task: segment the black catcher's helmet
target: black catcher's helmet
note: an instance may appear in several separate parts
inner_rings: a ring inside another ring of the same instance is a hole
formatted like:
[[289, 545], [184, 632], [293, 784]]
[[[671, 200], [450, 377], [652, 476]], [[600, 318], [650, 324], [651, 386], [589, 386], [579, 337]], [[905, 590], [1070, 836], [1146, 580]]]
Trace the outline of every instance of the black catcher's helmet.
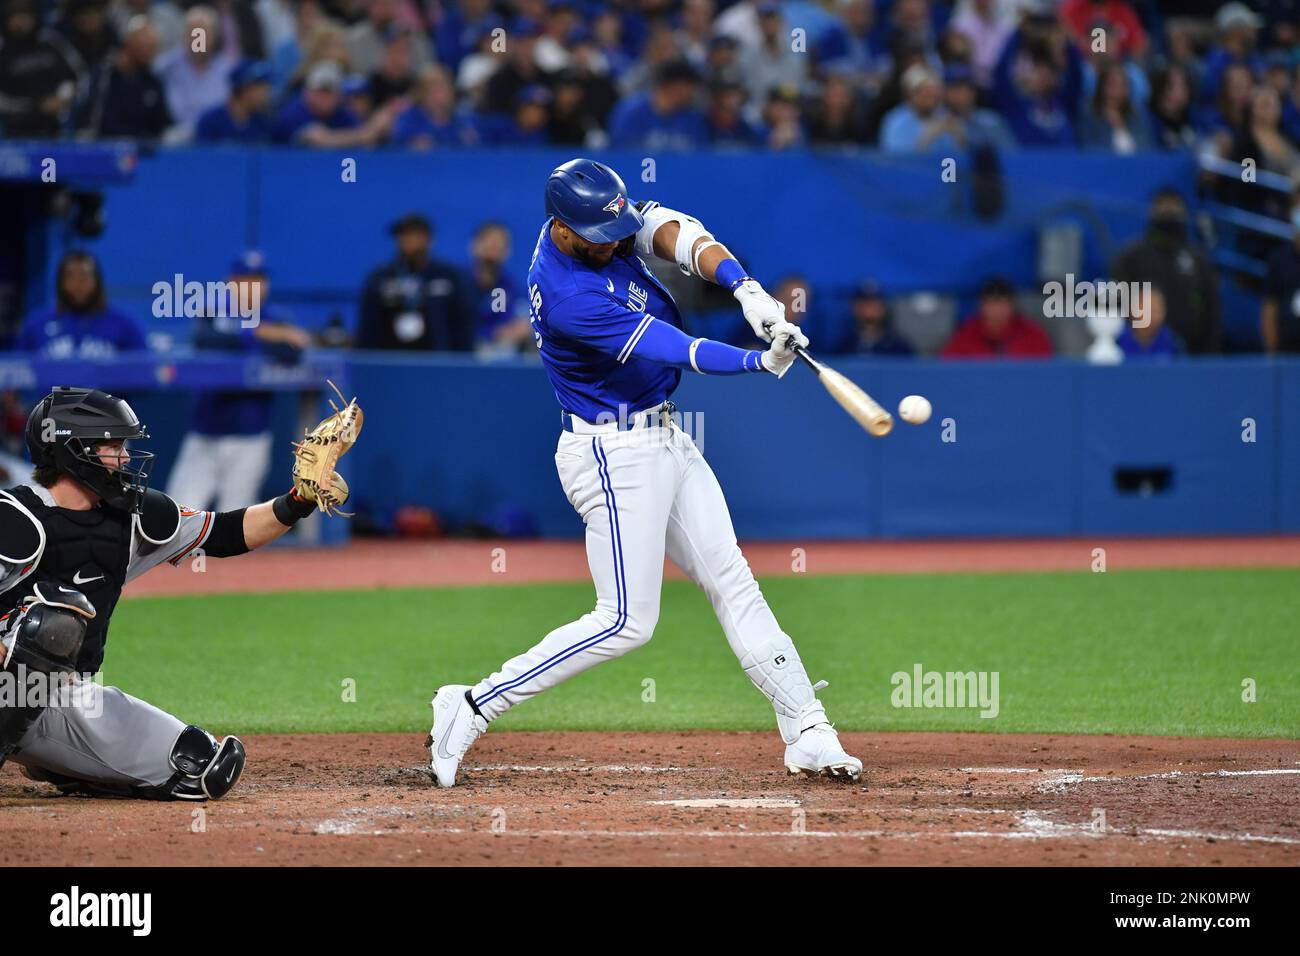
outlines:
[[[130, 441], [149, 438], [146, 430], [126, 401], [99, 390], [73, 387], [58, 387], [36, 405], [30, 414], [26, 429], [26, 444], [35, 466], [50, 465], [74, 478], [99, 495], [108, 506], [128, 512], [140, 512], [154, 457], [152, 453], [131, 449]], [[127, 459], [120, 469], [111, 469], [101, 461], [96, 449], [103, 443], [116, 440], [126, 441]]]

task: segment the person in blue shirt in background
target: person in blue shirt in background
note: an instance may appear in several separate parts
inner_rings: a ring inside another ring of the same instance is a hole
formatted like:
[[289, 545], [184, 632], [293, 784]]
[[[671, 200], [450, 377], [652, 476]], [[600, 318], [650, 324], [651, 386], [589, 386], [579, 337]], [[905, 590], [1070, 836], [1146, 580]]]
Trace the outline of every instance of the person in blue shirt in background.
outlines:
[[[316, 65], [308, 74], [301, 93], [290, 101], [282, 110], [275, 125], [273, 134], [275, 141], [282, 143], [306, 141], [305, 137], [315, 131], [351, 131], [360, 126], [362, 121], [342, 104], [342, 89], [344, 78], [342, 70], [335, 62], [326, 60]], [[325, 137], [323, 141], [311, 145], [337, 145]]]
[[510, 256], [512, 234], [506, 225], [496, 221], [486, 221], [477, 228], [470, 245], [471, 263], [468, 275], [470, 290], [475, 302], [475, 328], [476, 352], [487, 355], [510, 354], [532, 351], [533, 341], [527, 300], [505, 265]]
[[88, 359], [110, 358], [121, 352], [144, 350], [149, 348], [144, 335], [133, 319], [108, 305], [102, 271], [94, 256], [84, 250], [68, 250], [61, 259], [57, 271], [55, 308], [27, 316], [15, 343], [15, 349], [55, 359], [83, 358]]
[[231, 94], [226, 103], [210, 110], [201, 116], [196, 126], [195, 137], [196, 142], [232, 142], [253, 144], [270, 142], [275, 122], [270, 110], [272, 93], [271, 68], [266, 62], [245, 59], [231, 74]]
[[1157, 286], [1151, 286], [1147, 302], [1133, 302], [1133, 322], [1125, 324], [1123, 331], [1116, 337], [1116, 343], [1123, 353], [1125, 361], [1148, 359], [1170, 359], [1184, 354], [1185, 347], [1178, 335], [1165, 323], [1166, 303], [1163, 291]]
[[891, 308], [880, 285], [874, 281], [869, 280], [862, 283], [855, 291], [852, 302], [852, 315], [855, 334], [853, 351], [859, 354], [905, 358], [914, 356], [914, 350], [911, 344], [898, 333], [894, 326]]
[[[191, 428], [184, 438], [166, 493], [183, 506], [199, 510], [233, 511], [256, 502], [270, 464], [272, 439], [270, 428], [273, 395], [269, 392], [234, 390], [226, 391], [199, 391], [194, 394]], [[241, 299], [258, 303], [260, 315], [254, 325], [236, 315], [199, 317], [193, 342], [197, 351], [217, 351], [248, 358], [261, 358], [285, 364], [295, 364], [312, 341], [310, 334], [267, 307], [268, 272], [261, 252], [247, 251], [232, 263], [230, 281], [239, 285]], [[250, 300], [251, 284], [256, 284], [257, 299]]]
[[690, 149], [706, 145], [710, 139], [710, 130], [704, 114], [694, 105], [699, 83], [699, 74], [686, 60], [675, 60], [662, 64], [656, 72], [652, 89], [626, 98], [617, 105], [611, 115], [609, 126], [611, 145], [615, 148], [673, 149]]

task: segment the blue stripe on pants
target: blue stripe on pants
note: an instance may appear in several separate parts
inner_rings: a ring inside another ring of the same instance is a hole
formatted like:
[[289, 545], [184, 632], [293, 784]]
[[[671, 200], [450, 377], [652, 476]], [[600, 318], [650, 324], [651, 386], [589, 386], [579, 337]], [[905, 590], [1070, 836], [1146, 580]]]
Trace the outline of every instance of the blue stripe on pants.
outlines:
[[611, 542], [616, 582], [616, 620], [614, 625], [559, 652], [522, 675], [491, 689], [482, 697], [474, 702], [479, 707], [508, 690], [514, 689], [571, 657], [619, 633], [626, 624], [628, 608], [618, 513], [610, 476], [607, 457], [597, 438], [593, 437], [592, 444], [610, 518]]

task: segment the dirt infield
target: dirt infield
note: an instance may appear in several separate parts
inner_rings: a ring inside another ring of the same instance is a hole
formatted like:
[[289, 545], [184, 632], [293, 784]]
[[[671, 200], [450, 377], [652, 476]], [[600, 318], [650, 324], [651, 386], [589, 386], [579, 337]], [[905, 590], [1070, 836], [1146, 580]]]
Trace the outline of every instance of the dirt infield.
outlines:
[[[484, 584], [590, 580], [582, 541], [435, 540], [431, 541], [359, 540], [342, 549], [270, 549], [242, 556], [237, 561], [205, 560], [202, 573], [193, 573], [191, 565], [156, 572], [130, 584], [123, 597], [207, 593], [280, 591], [289, 589], [449, 586]], [[1300, 536], [1011, 540], [748, 542], [741, 545], [758, 578], [803, 573], [911, 573], [957, 571], [1018, 571], [1091, 570], [1097, 548], [1105, 549], [1106, 569], [1259, 566], [1300, 567]], [[680, 571], [668, 563], [666, 577], [681, 579]]]
[[493, 733], [476, 743], [456, 789], [438, 790], [426, 772], [428, 754], [419, 735], [334, 735], [249, 737], [249, 766], [234, 794], [208, 805], [64, 797], [21, 776], [12, 764], [0, 771], [0, 864], [355, 865], [803, 864], [1300, 865], [1300, 747], [1294, 741], [919, 733], [845, 734], [847, 746], [865, 760], [865, 780], [859, 785], [789, 777], [780, 765], [780, 743], [775, 734]]

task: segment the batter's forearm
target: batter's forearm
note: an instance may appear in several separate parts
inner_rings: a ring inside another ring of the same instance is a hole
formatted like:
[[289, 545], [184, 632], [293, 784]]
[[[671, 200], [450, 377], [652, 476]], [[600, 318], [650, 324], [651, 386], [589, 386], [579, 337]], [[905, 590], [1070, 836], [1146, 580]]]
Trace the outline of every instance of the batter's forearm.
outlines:
[[764, 370], [761, 351], [743, 349], [705, 338], [692, 338], [673, 325], [648, 316], [628, 355], [679, 368], [693, 370], [702, 374], [731, 375]]
[[[726, 246], [707, 236], [701, 236], [692, 244], [691, 255], [693, 261], [698, 252], [698, 275], [707, 281], [717, 282], [717, 271], [719, 264], [726, 260], [736, 259]], [[664, 223], [655, 231], [652, 242], [655, 254], [659, 258], [676, 263], [676, 248], [681, 228], [680, 222], [669, 221]], [[706, 247], [700, 252], [702, 246]]]

